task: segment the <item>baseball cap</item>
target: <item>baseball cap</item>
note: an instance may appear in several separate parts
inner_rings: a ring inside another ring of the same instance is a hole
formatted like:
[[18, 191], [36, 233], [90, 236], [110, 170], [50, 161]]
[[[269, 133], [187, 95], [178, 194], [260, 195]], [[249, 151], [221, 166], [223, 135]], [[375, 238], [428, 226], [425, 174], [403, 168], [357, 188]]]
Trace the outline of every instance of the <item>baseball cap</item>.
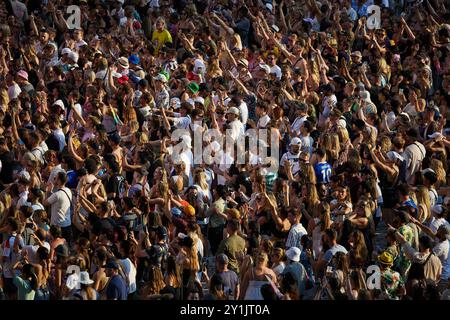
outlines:
[[69, 48], [63, 48], [61, 52], [62, 55], [71, 53], [73, 51]]
[[239, 109], [235, 107], [232, 107], [227, 110], [227, 114], [234, 114], [238, 116], [239, 116]]
[[193, 217], [195, 216], [195, 208], [191, 205], [189, 204], [183, 207], [183, 211], [186, 216]]
[[119, 267], [117, 263], [118, 262], [116, 262], [112, 260], [110, 261], [106, 264], [103, 266], [101, 267], [105, 268], [114, 269], [119, 269]]
[[355, 51], [351, 53], [351, 56], [354, 56], [362, 58], [362, 55], [360, 51]]
[[398, 161], [396, 160], [404, 161], [404, 158], [398, 153], [394, 151], [388, 151], [386, 155], [389, 160], [392, 161]]
[[79, 55], [78, 54], [78, 53], [71, 51], [73, 52], [68, 53], [68, 58], [72, 60], [76, 63], [78, 62]]
[[167, 78], [162, 74], [160, 73], [156, 76], [152, 78], [156, 81], [159, 81], [165, 83], [167, 82]]
[[201, 103], [199, 104], [204, 105], [204, 98], [200, 97], [196, 97], [194, 100], [195, 103]]
[[264, 71], [269, 74], [270, 72], [270, 67], [266, 64], [260, 63], [259, 65], [260, 69]]
[[58, 106], [63, 110], [65, 110], [65, 107], [63, 101], [60, 99], [59, 99], [53, 103], [53, 106], [57, 105]]
[[191, 91], [194, 95], [195, 94], [199, 91], [199, 85], [195, 82], [190, 82], [187, 86]]
[[129, 63], [131, 63], [135, 65], [138, 65], [140, 63], [140, 59], [136, 54], [132, 54], [128, 59]]
[[297, 146], [301, 147], [302, 143], [301, 139], [297, 137], [295, 137], [291, 140], [290, 145], [291, 146]]

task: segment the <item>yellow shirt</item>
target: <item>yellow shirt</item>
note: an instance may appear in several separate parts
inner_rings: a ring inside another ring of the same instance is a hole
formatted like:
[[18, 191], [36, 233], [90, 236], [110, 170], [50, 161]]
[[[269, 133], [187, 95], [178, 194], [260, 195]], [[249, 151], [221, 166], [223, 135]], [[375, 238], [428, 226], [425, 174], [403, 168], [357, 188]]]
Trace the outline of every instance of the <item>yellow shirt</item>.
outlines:
[[172, 43], [172, 38], [170, 32], [166, 29], [165, 29], [161, 32], [157, 31], [159, 30], [154, 30], [153, 32], [151, 41], [153, 42], [155, 46], [155, 50], [154, 53], [155, 55], [158, 54], [160, 48], [166, 43]]

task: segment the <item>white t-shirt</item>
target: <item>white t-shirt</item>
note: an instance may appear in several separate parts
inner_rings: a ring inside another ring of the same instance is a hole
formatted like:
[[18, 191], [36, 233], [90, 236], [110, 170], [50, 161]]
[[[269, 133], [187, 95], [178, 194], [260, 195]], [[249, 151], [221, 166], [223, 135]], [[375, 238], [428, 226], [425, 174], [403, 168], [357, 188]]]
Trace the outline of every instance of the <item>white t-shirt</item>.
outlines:
[[259, 118], [259, 119], [257, 123], [257, 127], [258, 129], [262, 128], [266, 128], [268, 124], [269, 124], [271, 119], [270, 118], [267, 114], [266, 114]]
[[128, 291], [129, 294], [134, 293], [136, 290], [136, 276], [137, 272], [136, 268], [129, 258], [125, 258], [127, 259], [121, 259], [120, 262], [123, 268], [124, 273], [127, 275], [129, 284]]
[[442, 270], [441, 279], [448, 279], [450, 276], [450, 261], [449, 248], [450, 244], [449, 240], [447, 240], [437, 244], [433, 249], [433, 253], [441, 260], [442, 266]]
[[240, 112], [240, 119], [243, 125], [245, 126], [247, 122], [248, 118], [248, 107], [246, 103], [242, 101], [238, 108]]
[[237, 141], [239, 136], [245, 134], [244, 126], [243, 126], [242, 122], [238, 120], [233, 120], [235, 121], [230, 122], [230, 127], [231, 131], [230, 134], [231, 138], [235, 141]]
[[328, 118], [331, 110], [336, 104], [337, 103], [337, 99], [335, 95], [333, 93], [331, 96], [327, 96], [323, 98], [322, 104], [323, 108], [322, 116], [325, 118]]
[[436, 233], [439, 228], [441, 225], [450, 226], [450, 225], [446, 219], [442, 218], [437, 219], [434, 217], [433, 216], [429, 228], [434, 232], [432, 233]]
[[278, 80], [280, 80], [282, 77], [282, 72], [281, 68], [277, 65], [275, 65], [270, 68], [270, 73], [275, 73]]
[[[24, 249], [27, 253], [28, 258], [30, 262], [30, 263], [37, 264], [39, 261], [39, 257], [37, 256], [37, 252], [40, 247], [39, 245], [27, 245], [22, 248], [22, 252]], [[44, 241], [43, 243], [43, 247], [47, 248], [50, 253], [50, 245], [48, 242]]]
[[50, 224], [61, 227], [67, 227], [71, 225], [70, 209], [72, 198], [72, 194], [71, 190], [66, 187], [61, 188], [63, 189], [59, 189], [50, 196], [47, 200], [51, 205], [51, 219]]
[[300, 153], [296, 155], [291, 153], [289, 150], [288, 152], [284, 153], [282, 157], [279, 165], [283, 167], [290, 164], [292, 167], [292, 174], [294, 175], [300, 170], [299, 159]]

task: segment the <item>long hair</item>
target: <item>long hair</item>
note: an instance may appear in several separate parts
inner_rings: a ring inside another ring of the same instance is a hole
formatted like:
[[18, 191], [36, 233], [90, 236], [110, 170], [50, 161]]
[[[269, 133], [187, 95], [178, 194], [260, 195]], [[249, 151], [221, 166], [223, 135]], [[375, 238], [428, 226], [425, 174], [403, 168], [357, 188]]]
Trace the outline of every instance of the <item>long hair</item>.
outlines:
[[324, 202], [321, 202], [319, 206], [320, 220], [320, 228], [321, 232], [323, 232], [327, 229], [329, 229], [331, 225], [331, 221], [330, 212], [331, 211], [330, 206], [327, 202], [323, 201]]
[[214, 274], [210, 280], [209, 289], [209, 293], [215, 296], [217, 300], [225, 300], [226, 298], [224, 291], [224, 286], [222, 278], [218, 275]]
[[434, 170], [436, 172], [437, 178], [437, 184], [436, 182], [437, 188], [442, 185], [446, 185], [446, 172], [442, 161], [437, 159], [432, 158], [430, 164], [430, 168]]
[[306, 185], [307, 193], [307, 197], [306, 202], [308, 210], [312, 210], [313, 209], [315, 204], [319, 201], [319, 198], [317, 190], [316, 185], [312, 183], [307, 183]]
[[22, 273], [25, 277], [25, 279], [30, 281], [30, 286], [32, 289], [33, 290], [37, 290], [38, 288], [38, 281], [37, 277], [35, 273], [34, 267], [30, 264], [25, 264], [22, 269]]
[[[421, 204], [425, 206], [427, 212], [423, 213], [426, 215], [428, 215], [430, 212], [431, 206], [429, 192], [428, 188], [424, 186], [419, 186], [417, 191], [416, 194], [417, 205], [419, 205]], [[421, 221], [423, 221], [429, 217], [427, 216], [424, 217], [419, 217]]]
[[205, 172], [201, 171], [198, 171], [194, 176], [194, 183], [199, 185], [200, 186], [202, 190], [208, 190], [209, 188], [209, 186], [207, 182], [206, 181], [206, 176]]
[[163, 275], [160, 268], [153, 266], [151, 266], [149, 272], [149, 280], [146, 285], [146, 295], [148, 295], [159, 294], [160, 292], [165, 286]]
[[354, 242], [353, 251], [352, 249], [353, 257], [357, 260], [367, 261], [368, 255], [368, 251], [364, 237], [363, 233], [358, 230], [356, 230], [351, 233], [350, 238], [351, 240], [352, 238]]
[[182, 283], [181, 277], [180, 270], [179, 266], [176, 263], [175, 257], [170, 255], [167, 259], [167, 268], [166, 266], [167, 277], [172, 278], [173, 280], [173, 288], [177, 288], [181, 287]]

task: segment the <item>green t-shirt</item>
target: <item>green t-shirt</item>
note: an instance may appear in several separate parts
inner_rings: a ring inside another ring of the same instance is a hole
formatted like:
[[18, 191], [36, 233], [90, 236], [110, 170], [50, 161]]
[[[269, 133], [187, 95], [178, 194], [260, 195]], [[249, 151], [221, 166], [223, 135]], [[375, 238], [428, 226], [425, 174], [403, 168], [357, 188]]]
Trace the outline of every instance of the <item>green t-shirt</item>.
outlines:
[[30, 281], [29, 280], [25, 280], [18, 276], [14, 276], [13, 281], [14, 285], [17, 287], [18, 291], [18, 300], [34, 300], [35, 295], [35, 291], [31, 287]]

